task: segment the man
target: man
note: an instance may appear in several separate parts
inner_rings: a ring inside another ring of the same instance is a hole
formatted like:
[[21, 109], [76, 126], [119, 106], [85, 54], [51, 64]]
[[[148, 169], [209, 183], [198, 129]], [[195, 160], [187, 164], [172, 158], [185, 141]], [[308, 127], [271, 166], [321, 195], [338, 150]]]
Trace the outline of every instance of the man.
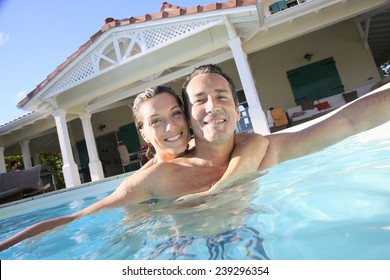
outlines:
[[[363, 98], [357, 100], [320, 122], [300, 131], [289, 133], [281, 133], [268, 135], [269, 145], [264, 158], [259, 166], [259, 170], [264, 170], [284, 161], [304, 156], [334, 144], [350, 136], [377, 126], [390, 120], [390, 88], [374, 94], [369, 94]], [[213, 97], [223, 100], [227, 99], [223, 93], [229, 90], [230, 96], [235, 90], [234, 85], [230, 78], [226, 76], [217, 65], [205, 65], [197, 68], [187, 79], [183, 86], [183, 98], [190, 120], [199, 152], [203, 152], [206, 157], [209, 149], [214, 144], [219, 145], [219, 149], [223, 150], [222, 139], [228, 139], [224, 144], [227, 151], [231, 148], [231, 140], [228, 136], [233, 134], [235, 124], [227, 122], [234, 122], [232, 108], [230, 108], [231, 113], [229, 118], [220, 117], [219, 112], [227, 112], [226, 106], [222, 106], [223, 102], [215, 103]], [[233, 96], [236, 108], [238, 111], [238, 100]], [[214, 121], [208, 124], [209, 119]]]
[[[183, 86], [183, 96], [191, 126], [195, 137], [196, 149], [182, 158], [178, 158], [170, 162], [158, 163], [145, 170], [141, 170], [124, 180], [113, 194], [73, 215], [45, 221], [35, 225], [14, 236], [0, 244], [1, 251], [22, 240], [35, 235], [41, 232], [70, 222], [83, 215], [109, 207], [115, 207], [142, 202], [152, 198], [167, 199], [173, 199], [184, 195], [206, 191], [221, 178], [228, 164], [234, 145], [234, 129], [239, 116], [238, 103], [233, 82], [217, 65], [205, 65], [197, 68], [187, 79]], [[253, 169], [263, 170], [284, 161], [312, 153], [337, 142], [351, 135], [374, 127], [386, 122], [390, 119], [390, 90], [387, 89], [356, 101], [325, 120], [299, 132], [274, 134], [267, 136], [269, 140], [269, 145], [264, 158], [259, 159], [259, 165]]]

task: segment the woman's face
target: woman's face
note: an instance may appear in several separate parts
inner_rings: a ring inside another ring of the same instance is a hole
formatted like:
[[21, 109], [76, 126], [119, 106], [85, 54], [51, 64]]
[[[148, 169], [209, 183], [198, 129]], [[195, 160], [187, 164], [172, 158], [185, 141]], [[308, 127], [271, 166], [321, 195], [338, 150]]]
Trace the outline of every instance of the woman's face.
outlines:
[[142, 136], [146, 142], [152, 144], [156, 151], [158, 157], [165, 162], [175, 158], [185, 151], [187, 147], [189, 138], [189, 131], [187, 121], [184, 113], [174, 97], [168, 93], [161, 93], [146, 101], [142, 104], [139, 111], [143, 121], [143, 127], [140, 131]]

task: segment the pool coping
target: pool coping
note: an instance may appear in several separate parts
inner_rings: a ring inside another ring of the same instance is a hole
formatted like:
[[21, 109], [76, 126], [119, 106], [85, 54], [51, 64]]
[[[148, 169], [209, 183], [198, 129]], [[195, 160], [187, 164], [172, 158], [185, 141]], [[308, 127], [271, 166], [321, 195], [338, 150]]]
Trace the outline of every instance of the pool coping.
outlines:
[[74, 199], [75, 195], [84, 197], [94, 195], [93, 188], [90, 187], [100, 184], [102, 184], [96, 193], [107, 192], [111, 191], [117, 188], [119, 184], [111, 185], [105, 183], [127, 177], [133, 173], [134, 171], [126, 173], [117, 175], [105, 178], [101, 180], [86, 183], [72, 187], [53, 191], [26, 198], [11, 202], [5, 203], [0, 205], [0, 219], [11, 217], [27, 211], [31, 211], [39, 209], [57, 205], [62, 202], [68, 201]]

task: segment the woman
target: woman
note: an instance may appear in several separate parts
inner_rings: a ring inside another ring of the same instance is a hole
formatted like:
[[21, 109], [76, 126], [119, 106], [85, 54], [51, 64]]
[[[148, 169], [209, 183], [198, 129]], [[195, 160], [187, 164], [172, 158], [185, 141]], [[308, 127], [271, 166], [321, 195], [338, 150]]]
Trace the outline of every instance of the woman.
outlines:
[[[170, 161], [186, 153], [190, 136], [189, 127], [183, 109], [183, 105], [180, 99], [171, 88], [163, 86], [156, 86], [148, 89], [138, 95], [134, 102], [133, 109], [134, 120], [141, 136], [155, 151], [153, 158], [140, 169], [144, 170], [157, 163]], [[244, 135], [238, 135], [235, 140], [235, 148], [231, 156], [234, 160], [231, 161], [219, 182], [223, 182], [227, 177], [244, 172], [256, 171], [265, 153], [268, 146], [268, 141], [265, 137], [255, 134], [246, 134]], [[0, 251], [4, 250], [17, 243], [25, 239], [36, 235], [40, 233], [68, 223], [83, 215], [98, 211], [110, 207], [114, 207], [123, 206], [120, 201], [120, 195], [119, 187], [114, 193], [90, 206], [72, 215], [48, 220], [36, 224], [22, 231], [6, 240], [0, 244]], [[131, 191], [134, 199], [130, 202], [134, 204], [153, 198], [153, 194], [146, 192], [141, 185]], [[124, 180], [132, 180], [132, 175]], [[248, 170], [248, 166], [251, 166], [252, 170]]]

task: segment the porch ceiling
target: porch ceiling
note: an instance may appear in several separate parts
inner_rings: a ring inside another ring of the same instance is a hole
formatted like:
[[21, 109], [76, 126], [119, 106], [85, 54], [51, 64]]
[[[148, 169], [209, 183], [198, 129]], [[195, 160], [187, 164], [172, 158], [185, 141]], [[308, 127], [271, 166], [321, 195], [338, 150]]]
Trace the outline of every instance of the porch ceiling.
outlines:
[[298, 6], [277, 13], [265, 19], [254, 39], [246, 44], [246, 51], [253, 52], [261, 50], [287, 41], [321, 29], [340, 22], [351, 19], [355, 20], [359, 29], [360, 29], [362, 44], [371, 49], [373, 57], [378, 67], [383, 63], [390, 60], [390, 0], [354, 1], [342, 1], [330, 0], [328, 1], [308, 1]]
[[375, 61], [378, 66], [390, 60], [390, 0], [389, 3], [379, 8], [357, 17], [357, 21], [361, 24], [362, 28], [367, 32], [367, 41], [372, 52]]

